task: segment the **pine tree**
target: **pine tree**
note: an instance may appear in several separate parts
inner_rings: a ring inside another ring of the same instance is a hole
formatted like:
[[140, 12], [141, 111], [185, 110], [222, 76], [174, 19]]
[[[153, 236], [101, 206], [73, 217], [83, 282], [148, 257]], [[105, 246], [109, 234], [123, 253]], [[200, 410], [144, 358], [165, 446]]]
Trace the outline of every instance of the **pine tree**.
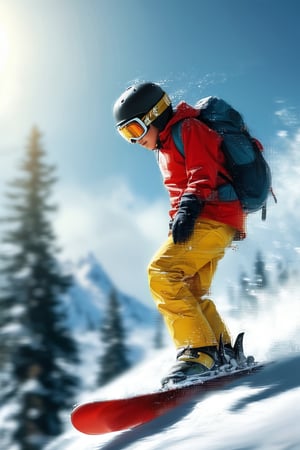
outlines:
[[100, 370], [98, 380], [100, 386], [110, 381], [114, 378], [119, 375], [131, 366], [127, 357], [127, 350], [125, 344], [125, 330], [122, 321], [121, 313], [116, 291], [113, 289], [108, 297], [108, 302], [106, 314], [104, 318], [102, 327], [101, 328], [101, 334], [103, 345], [103, 352], [99, 360], [100, 366]]
[[40, 134], [37, 128], [33, 128], [20, 169], [21, 175], [11, 183], [7, 198], [9, 202], [10, 216], [5, 218], [8, 228], [4, 233], [4, 241], [6, 252], [2, 260], [2, 279], [0, 295], [0, 310], [2, 318], [0, 324], [1, 358], [2, 367], [11, 372], [10, 389], [10, 400], [17, 404], [17, 411], [15, 415], [16, 427], [13, 437], [20, 450], [39, 450], [45, 447], [45, 443], [62, 432], [60, 412], [73, 404], [72, 399], [78, 380], [71, 372], [72, 364], [78, 363], [77, 348], [73, 339], [64, 324], [65, 316], [62, 305], [62, 297], [71, 285], [72, 279], [61, 272], [56, 256], [58, 251], [55, 235], [48, 217], [56, 208], [48, 202], [55, 179], [55, 167], [44, 162], [46, 154], [42, 147]]
[[266, 271], [265, 264], [264, 260], [260, 251], [258, 251], [256, 255], [256, 258], [254, 266], [254, 274], [255, 278], [254, 283], [257, 289], [263, 289], [267, 288], [268, 284], [268, 279]]
[[286, 284], [290, 277], [290, 275], [287, 264], [284, 264], [282, 260], [279, 260], [277, 264], [277, 280], [280, 286]]

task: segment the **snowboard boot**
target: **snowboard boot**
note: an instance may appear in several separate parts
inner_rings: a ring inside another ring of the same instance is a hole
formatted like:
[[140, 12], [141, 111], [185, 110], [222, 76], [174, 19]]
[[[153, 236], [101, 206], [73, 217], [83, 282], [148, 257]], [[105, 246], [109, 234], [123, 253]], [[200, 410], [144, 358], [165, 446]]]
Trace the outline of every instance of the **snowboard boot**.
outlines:
[[191, 362], [199, 364], [210, 370], [217, 364], [218, 366], [219, 360], [219, 354], [218, 350], [216, 346], [208, 346], [204, 347], [194, 348], [188, 347], [178, 350], [177, 355], [177, 360], [185, 362]]
[[210, 373], [215, 373], [218, 369], [221, 363], [219, 356], [218, 350], [216, 346], [203, 347], [195, 348], [187, 347], [179, 350], [177, 354], [177, 362], [171, 369], [170, 373], [161, 380], [162, 385], [164, 388], [168, 384], [175, 384], [192, 377], [205, 376], [209, 376]]

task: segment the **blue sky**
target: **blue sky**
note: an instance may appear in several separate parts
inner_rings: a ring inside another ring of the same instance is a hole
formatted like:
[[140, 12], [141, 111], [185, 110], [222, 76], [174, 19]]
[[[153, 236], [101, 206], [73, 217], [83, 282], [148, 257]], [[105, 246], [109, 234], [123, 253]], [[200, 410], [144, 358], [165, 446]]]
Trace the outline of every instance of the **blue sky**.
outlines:
[[[44, 134], [44, 143], [50, 162], [57, 165], [60, 180], [55, 190], [61, 212], [56, 219], [57, 231], [66, 255], [74, 258], [93, 250], [105, 267], [125, 290], [141, 295], [147, 290], [145, 268], [149, 258], [166, 234], [168, 201], [154, 157], [151, 153], [123, 141], [115, 131], [111, 112], [114, 101], [124, 89], [134, 81], [150, 80], [161, 83], [171, 96], [175, 104], [183, 98], [191, 103], [206, 95], [220, 95], [242, 111], [251, 129], [265, 144], [270, 156], [279, 137], [291, 135], [300, 125], [299, 56], [300, 29], [299, 25], [300, 7], [298, 0], [275, 1], [271, 0], [156, 0], [149, 2], [140, 0], [0, 0], [0, 176], [3, 184], [15, 175], [31, 127], [36, 123]], [[0, 210], [5, 201], [0, 193]]]

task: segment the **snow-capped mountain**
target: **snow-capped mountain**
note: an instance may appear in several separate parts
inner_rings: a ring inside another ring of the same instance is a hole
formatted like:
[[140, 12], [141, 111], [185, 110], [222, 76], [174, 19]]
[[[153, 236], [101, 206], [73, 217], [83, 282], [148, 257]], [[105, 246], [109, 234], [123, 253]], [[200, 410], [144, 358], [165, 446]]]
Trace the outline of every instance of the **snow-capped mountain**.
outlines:
[[152, 305], [146, 306], [138, 300], [119, 291], [111, 279], [103, 269], [95, 256], [91, 253], [77, 262], [67, 262], [65, 270], [73, 276], [73, 285], [65, 299], [67, 310], [67, 317], [69, 328], [77, 331], [98, 330], [103, 318], [107, 305], [107, 299], [112, 291], [116, 291], [125, 327], [129, 332], [136, 327], [152, 326], [155, 315]]
[[77, 262], [69, 262], [64, 264], [64, 271], [72, 275], [73, 285], [63, 299], [65, 307], [66, 322], [68, 327], [78, 344], [81, 363], [77, 369], [81, 380], [82, 391], [95, 389], [97, 375], [99, 371], [99, 357], [102, 353], [103, 347], [102, 336], [100, 331], [106, 312], [110, 294], [115, 291], [120, 307], [120, 311], [126, 339], [125, 345], [127, 349], [129, 362], [136, 364], [143, 358], [145, 351], [151, 349], [154, 345], [156, 327], [158, 315], [152, 306], [148, 307], [140, 301], [121, 292], [106, 273], [95, 256], [91, 253]]

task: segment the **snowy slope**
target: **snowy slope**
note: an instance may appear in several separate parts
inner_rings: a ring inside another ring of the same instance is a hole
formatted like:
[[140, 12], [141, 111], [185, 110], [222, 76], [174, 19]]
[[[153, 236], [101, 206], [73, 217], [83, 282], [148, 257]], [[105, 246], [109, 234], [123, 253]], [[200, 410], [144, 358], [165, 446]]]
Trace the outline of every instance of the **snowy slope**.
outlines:
[[[264, 296], [261, 309], [253, 321], [248, 319], [246, 327], [243, 318], [232, 324], [234, 329], [246, 330], [245, 345], [246, 354], [253, 353], [261, 359], [271, 358], [274, 362], [261, 372], [235, 382], [226, 388], [189, 402], [170, 413], [152, 422], [132, 430], [100, 436], [86, 436], [73, 429], [67, 416], [65, 417], [67, 432], [49, 446], [46, 450], [87, 450], [98, 449], [109, 450], [128, 449], [132, 450], [193, 449], [202, 448], [206, 450], [258, 450], [295, 450], [300, 448], [300, 429], [298, 425], [300, 418], [300, 337], [299, 297], [295, 295], [298, 285], [291, 283], [276, 294], [276, 302], [272, 301], [272, 295]], [[78, 398], [78, 402], [107, 398], [123, 397], [157, 389], [162, 375], [166, 373], [173, 361], [174, 353], [171, 346], [159, 351], [150, 350], [147, 355], [146, 360], [110, 384], [95, 392], [84, 392]]]
[[[46, 450], [86, 450], [97, 449], [110, 450], [125, 449], [138, 450], [184, 449], [197, 448], [220, 450], [248, 449], [283, 450], [300, 448], [300, 431], [298, 424], [300, 417], [300, 355], [294, 355], [287, 360], [275, 363], [261, 372], [239, 381], [235, 381], [226, 389], [221, 390], [200, 399], [196, 398], [163, 417], [132, 430], [100, 436], [86, 436], [70, 428], [66, 434]], [[159, 355], [151, 364], [144, 365], [106, 388], [103, 392], [99, 391], [86, 399], [121, 396], [133, 391], [133, 385], [135, 394], [146, 387], [140, 382], [146, 378], [148, 386], [153, 388], [157, 381], [157, 375], [163, 356]]]

